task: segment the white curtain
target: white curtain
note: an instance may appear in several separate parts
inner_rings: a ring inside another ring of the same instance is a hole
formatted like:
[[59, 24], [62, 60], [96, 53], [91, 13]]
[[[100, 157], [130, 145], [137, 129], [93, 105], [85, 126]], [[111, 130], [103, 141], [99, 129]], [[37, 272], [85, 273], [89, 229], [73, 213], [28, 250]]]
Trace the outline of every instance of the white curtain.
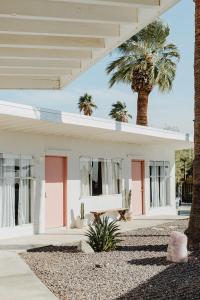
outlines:
[[159, 182], [158, 171], [158, 167], [156, 165], [152, 164], [151, 167], [151, 185], [152, 201], [152, 207], [159, 207]]
[[150, 166], [151, 172], [150, 171], [151, 183], [151, 197], [152, 201], [151, 206], [154, 207], [163, 207], [169, 204], [169, 195], [168, 191], [169, 187], [169, 162], [155, 161], [151, 162]]
[[30, 165], [31, 161], [27, 159], [21, 159], [20, 170], [20, 176], [21, 178], [19, 188], [19, 196], [18, 215], [18, 224], [20, 225], [29, 223], [30, 219], [29, 215], [30, 211], [30, 180], [25, 178], [32, 176], [31, 175], [30, 172]]
[[5, 177], [1, 182], [1, 200], [2, 198], [1, 214], [0, 219], [1, 223], [1, 227], [10, 227], [15, 226], [15, 161], [16, 160], [8, 158], [4, 159], [4, 172], [3, 176]]
[[165, 174], [165, 170], [164, 166], [160, 166], [160, 205], [161, 207], [166, 206], [166, 185]]
[[102, 165], [102, 191], [103, 195], [108, 195], [113, 194], [112, 187], [112, 165], [111, 161], [107, 160], [104, 160], [101, 165]]
[[27, 224], [31, 221], [29, 219], [30, 205], [30, 189], [29, 182], [31, 182], [27, 179], [22, 179], [19, 186], [19, 197], [18, 216], [18, 225]]
[[113, 161], [112, 165], [113, 173], [113, 194], [117, 194], [120, 193], [121, 189], [121, 170], [120, 163], [116, 161]]
[[81, 160], [80, 164], [80, 171], [81, 187], [81, 196], [84, 197], [90, 196], [90, 161], [88, 160]]
[[[93, 180], [93, 185], [97, 185], [102, 184], [102, 195], [107, 195], [118, 194], [121, 190], [121, 161], [116, 161], [109, 159], [94, 159], [92, 160], [93, 164], [93, 168], [89, 159], [85, 158], [81, 158], [80, 161], [80, 169], [81, 191], [81, 197], [86, 197], [91, 195], [91, 183]], [[101, 178], [99, 178], [100, 174], [101, 172]], [[101, 168], [101, 170], [98, 169]]]
[[165, 162], [165, 178], [166, 194], [166, 205], [170, 205], [170, 166], [169, 162]]

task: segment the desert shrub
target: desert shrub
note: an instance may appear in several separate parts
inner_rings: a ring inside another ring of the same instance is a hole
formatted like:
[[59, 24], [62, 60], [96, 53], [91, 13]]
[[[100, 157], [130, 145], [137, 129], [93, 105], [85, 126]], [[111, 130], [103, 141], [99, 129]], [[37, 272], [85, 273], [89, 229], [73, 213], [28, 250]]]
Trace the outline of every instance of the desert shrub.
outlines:
[[92, 247], [95, 252], [110, 251], [114, 250], [119, 242], [121, 241], [119, 238], [120, 235], [119, 226], [117, 223], [117, 221], [113, 221], [109, 222], [109, 218], [105, 216], [100, 222], [96, 223], [95, 223], [94, 227], [90, 225], [88, 231], [87, 230], [86, 235], [88, 238], [88, 244]]

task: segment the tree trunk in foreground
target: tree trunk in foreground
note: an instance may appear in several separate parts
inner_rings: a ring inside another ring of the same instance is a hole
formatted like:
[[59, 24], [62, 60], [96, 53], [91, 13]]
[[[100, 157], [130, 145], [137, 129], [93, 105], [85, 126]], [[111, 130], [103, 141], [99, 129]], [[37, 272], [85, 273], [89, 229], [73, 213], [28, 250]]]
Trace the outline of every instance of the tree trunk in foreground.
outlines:
[[200, 249], [200, 0], [194, 0], [196, 9], [195, 12], [195, 62], [194, 66], [195, 84], [195, 109], [194, 132], [194, 152], [193, 175], [193, 198], [191, 211], [189, 225], [188, 229], [185, 231], [188, 236], [188, 245], [190, 249]]
[[145, 91], [140, 91], [138, 92], [137, 107], [137, 119], [136, 123], [137, 125], [148, 126], [148, 115], [147, 117], [148, 111], [148, 102], [149, 92]]

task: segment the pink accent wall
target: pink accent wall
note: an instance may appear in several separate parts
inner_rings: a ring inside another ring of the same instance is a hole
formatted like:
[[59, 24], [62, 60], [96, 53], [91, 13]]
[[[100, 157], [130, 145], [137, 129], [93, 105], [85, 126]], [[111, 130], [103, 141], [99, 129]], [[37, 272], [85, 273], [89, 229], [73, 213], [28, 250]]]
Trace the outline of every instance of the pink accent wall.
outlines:
[[143, 161], [132, 161], [132, 210], [134, 215], [142, 215], [143, 213], [143, 186], [144, 182]]
[[64, 174], [66, 169], [65, 167], [66, 159], [62, 157], [46, 156], [45, 161], [45, 182], [46, 180], [45, 187], [45, 204], [46, 208], [45, 210], [46, 214], [45, 216], [46, 228], [61, 227], [65, 224], [64, 216], [64, 210], [65, 204], [64, 206], [65, 196], [65, 182], [66, 174]]

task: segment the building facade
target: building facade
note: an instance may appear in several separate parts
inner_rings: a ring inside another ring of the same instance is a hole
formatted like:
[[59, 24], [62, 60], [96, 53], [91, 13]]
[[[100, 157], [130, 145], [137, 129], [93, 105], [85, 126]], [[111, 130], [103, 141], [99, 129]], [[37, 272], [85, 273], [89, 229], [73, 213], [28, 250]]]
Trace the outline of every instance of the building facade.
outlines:
[[176, 215], [175, 190], [175, 149], [192, 147], [192, 143], [186, 135], [150, 128], [145, 128], [129, 124], [116, 123], [112, 121], [40, 109], [14, 104], [7, 105], [3, 101], [0, 105], [0, 120], [1, 124], [0, 139], [0, 197], [1, 201], [0, 212], [0, 232], [2, 238], [44, 232], [49, 228], [61, 227], [66, 226], [71, 228], [80, 212], [80, 206], [83, 201], [85, 205], [85, 214], [89, 221], [91, 216], [89, 211], [113, 209], [124, 207], [123, 191], [132, 191], [131, 208], [133, 215]]

